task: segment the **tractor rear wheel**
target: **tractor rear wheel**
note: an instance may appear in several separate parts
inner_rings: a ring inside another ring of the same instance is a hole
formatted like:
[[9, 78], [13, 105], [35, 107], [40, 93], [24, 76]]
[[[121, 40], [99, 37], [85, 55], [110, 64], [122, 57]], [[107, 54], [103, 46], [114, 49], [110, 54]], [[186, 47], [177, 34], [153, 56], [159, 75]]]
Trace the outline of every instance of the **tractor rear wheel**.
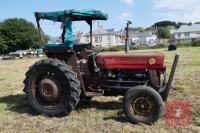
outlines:
[[77, 78], [77, 74], [73, 72], [72, 68], [68, 65], [57, 59], [56, 59], [48, 58], [50, 59], [41, 60], [37, 62], [27, 71], [25, 80], [24, 81], [25, 86], [24, 90], [30, 104], [37, 112], [50, 116], [56, 116], [62, 114], [68, 114], [75, 108], [79, 101], [79, 98], [81, 93], [79, 80]]
[[137, 86], [130, 89], [128, 90], [124, 97], [123, 102], [123, 109], [125, 114], [131, 123], [141, 123], [150, 124], [156, 122], [161, 116], [163, 112], [164, 106], [163, 101], [161, 97], [157, 91], [150, 87], [146, 86]]

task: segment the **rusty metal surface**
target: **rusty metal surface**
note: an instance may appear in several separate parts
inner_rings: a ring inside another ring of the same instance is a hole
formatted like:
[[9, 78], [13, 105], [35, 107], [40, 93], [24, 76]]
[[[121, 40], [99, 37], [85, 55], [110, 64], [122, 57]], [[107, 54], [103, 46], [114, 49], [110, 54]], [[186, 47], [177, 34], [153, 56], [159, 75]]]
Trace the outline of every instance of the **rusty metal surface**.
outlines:
[[[67, 64], [71, 66], [72, 68], [77, 74], [78, 79], [80, 80], [81, 86], [80, 85], [82, 92], [86, 95], [91, 96], [108, 95], [112, 96], [117, 95], [124, 95], [124, 94], [130, 86], [124, 89], [123, 86], [116, 86], [110, 87], [105, 86], [104, 82], [98, 76], [98, 72], [95, 72], [95, 61], [93, 57], [89, 55], [93, 52], [89, 45], [86, 47], [80, 46], [73, 48], [75, 49], [64, 49], [60, 48], [56, 49], [46, 49], [46, 53], [49, 58], [56, 58], [60, 60], [62, 60]], [[151, 69], [147, 71], [149, 71], [150, 79], [152, 86], [157, 90], [160, 86], [160, 79], [159, 70], [155, 69]], [[142, 85], [146, 83], [141, 83], [137, 80], [138, 85]], [[106, 78], [103, 80], [107, 80]]]
[[42, 76], [47, 72], [49, 72], [48, 69], [45, 71], [41, 71], [37, 72], [35, 76], [33, 76], [33, 78], [31, 82], [31, 92], [34, 98], [40, 106], [41, 106], [46, 109], [54, 109], [61, 105], [60, 100], [62, 96], [61, 90], [58, 89], [61, 88], [60, 85], [54, 77], [50, 75]]
[[153, 111], [154, 106], [152, 98], [147, 96], [142, 96], [138, 97], [134, 99], [132, 99], [133, 101], [131, 103], [132, 109], [135, 115], [144, 116], [149, 116]]
[[151, 82], [154, 87], [158, 87], [159, 85], [159, 78], [157, 74], [157, 71], [155, 70], [149, 70], [150, 78]]
[[41, 43], [44, 44], [44, 40], [43, 36], [41, 32], [41, 29], [39, 21], [40, 19], [39, 18], [39, 14], [37, 13], [35, 13], [36, 22], [39, 36], [40, 36]]
[[52, 102], [56, 101], [59, 97], [60, 92], [59, 87], [60, 89], [60, 84], [57, 82], [55, 81], [57, 80], [52, 77], [46, 76], [42, 78], [39, 84], [39, 92], [41, 96], [45, 101]]

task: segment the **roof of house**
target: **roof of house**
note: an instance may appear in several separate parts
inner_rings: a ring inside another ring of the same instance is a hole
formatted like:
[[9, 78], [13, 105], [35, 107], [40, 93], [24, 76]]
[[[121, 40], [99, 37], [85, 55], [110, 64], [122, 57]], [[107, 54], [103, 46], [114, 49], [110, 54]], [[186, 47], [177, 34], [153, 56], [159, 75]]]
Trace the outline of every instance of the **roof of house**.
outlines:
[[178, 33], [185, 32], [195, 32], [200, 31], [200, 24], [193, 24], [191, 25], [183, 25], [175, 32], [180, 32]]
[[110, 29], [104, 29], [102, 26], [100, 27], [92, 33], [94, 34], [92, 35], [115, 35], [116, 33], [115, 29], [114, 28]]

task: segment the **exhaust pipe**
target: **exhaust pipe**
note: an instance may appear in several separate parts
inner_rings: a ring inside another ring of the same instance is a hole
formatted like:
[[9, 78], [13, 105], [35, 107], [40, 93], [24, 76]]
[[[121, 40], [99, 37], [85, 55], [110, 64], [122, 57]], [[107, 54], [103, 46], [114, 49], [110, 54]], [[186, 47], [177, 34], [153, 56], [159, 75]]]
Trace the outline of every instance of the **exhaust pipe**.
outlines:
[[167, 101], [168, 96], [172, 85], [172, 83], [176, 69], [179, 58], [179, 56], [180, 55], [176, 54], [174, 60], [171, 70], [168, 81], [166, 85], [160, 92], [160, 93], [162, 97], [163, 101]]
[[126, 29], [126, 33], [125, 46], [125, 53], [128, 53], [129, 51], [129, 25], [133, 23], [130, 21], [127, 22], [127, 27], [124, 29]]

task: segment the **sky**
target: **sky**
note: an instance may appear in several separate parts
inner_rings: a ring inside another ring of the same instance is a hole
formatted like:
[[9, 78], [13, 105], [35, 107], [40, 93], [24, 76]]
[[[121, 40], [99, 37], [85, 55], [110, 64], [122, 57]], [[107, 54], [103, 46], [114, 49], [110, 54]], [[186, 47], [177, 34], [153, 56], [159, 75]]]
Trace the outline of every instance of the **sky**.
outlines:
[[[150, 26], [159, 21], [165, 20], [187, 22], [195, 22], [200, 21], [200, 4], [199, 0], [1, 0], [0, 9], [0, 22], [8, 18], [23, 18], [35, 24], [34, 12], [39, 11], [37, 12], [54, 11], [60, 11], [68, 9], [95, 9], [100, 10], [108, 14], [109, 18], [108, 21], [95, 21], [94, 24], [97, 27], [98, 24], [107, 28], [115, 28], [118, 30], [124, 28], [126, 24], [127, 20], [129, 20], [133, 22], [132, 26], [136, 27], [140, 26], [145, 28]], [[60, 25], [54, 22], [50, 22], [42, 22], [42, 28], [45, 33], [51, 36], [56, 36], [60, 35]], [[73, 26], [74, 31], [87, 30], [88, 26], [86, 24], [74, 23]]]

